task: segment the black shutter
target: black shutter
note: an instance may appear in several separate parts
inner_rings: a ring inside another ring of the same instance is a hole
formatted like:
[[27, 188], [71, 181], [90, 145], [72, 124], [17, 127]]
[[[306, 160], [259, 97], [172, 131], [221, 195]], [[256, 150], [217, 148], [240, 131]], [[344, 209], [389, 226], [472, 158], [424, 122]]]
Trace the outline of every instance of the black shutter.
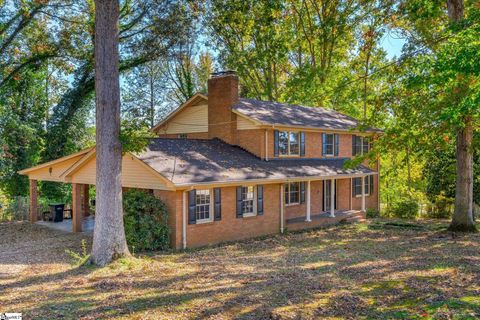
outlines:
[[351, 180], [352, 190], [352, 197], [356, 197], [356, 193], [355, 182], [356, 178], [352, 178]]
[[188, 224], [196, 224], [196, 190], [194, 189], [195, 190], [190, 190], [188, 193]]
[[242, 208], [242, 187], [240, 186], [238, 186], [236, 190], [237, 197], [236, 198], [236, 216], [237, 218], [241, 218], [243, 217]]
[[305, 201], [305, 182], [300, 182], [300, 203], [304, 203]]
[[322, 212], [326, 211], [325, 210], [325, 190], [326, 182], [324, 179], [322, 182]]
[[335, 189], [334, 200], [334, 210], [338, 209], [337, 208], [337, 189], [338, 191], [337, 184], [338, 186], [336, 179], [334, 182]]
[[373, 173], [370, 177], [370, 195], [374, 194], [373, 193]]
[[278, 130], [274, 130], [274, 156], [277, 157], [279, 156], [279, 132]]
[[220, 221], [221, 219], [221, 188], [214, 188], [214, 220], [216, 221]]
[[339, 155], [339, 136], [338, 134], [334, 134], [334, 155], [337, 156]]
[[324, 133], [322, 133], [322, 156], [325, 156], [326, 154], [326, 134]]
[[263, 201], [263, 187], [264, 186], [261, 185], [257, 186], [257, 215], [263, 215], [264, 208]]
[[352, 156], [354, 156], [358, 153], [356, 151], [357, 137], [356, 135], [352, 135]]
[[304, 132], [300, 132], [300, 156], [305, 156], [305, 134]]

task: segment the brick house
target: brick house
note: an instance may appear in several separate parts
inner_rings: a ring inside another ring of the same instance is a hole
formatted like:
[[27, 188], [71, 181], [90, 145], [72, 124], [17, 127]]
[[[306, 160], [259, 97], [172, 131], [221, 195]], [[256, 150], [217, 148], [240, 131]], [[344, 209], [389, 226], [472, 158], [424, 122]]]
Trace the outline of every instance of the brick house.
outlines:
[[[335, 111], [240, 98], [238, 77], [233, 71], [213, 74], [208, 84], [208, 95], [196, 94], [153, 128], [158, 137], [151, 140], [146, 150], [139, 154], [125, 154], [122, 163], [122, 185], [126, 188], [148, 189], [165, 202], [168, 208], [172, 248], [196, 247], [227, 241], [236, 240], [336, 223], [343, 220], [362, 220], [367, 208], [379, 209], [378, 160], [373, 166], [365, 162], [353, 169], [344, 166], [348, 160], [369, 151], [370, 143], [380, 131], [372, 127], [359, 132], [357, 120]], [[37, 180], [72, 183], [73, 229], [81, 232], [81, 221], [88, 203], [88, 185], [95, 185], [95, 147], [19, 172], [30, 177], [31, 221], [37, 221]]]

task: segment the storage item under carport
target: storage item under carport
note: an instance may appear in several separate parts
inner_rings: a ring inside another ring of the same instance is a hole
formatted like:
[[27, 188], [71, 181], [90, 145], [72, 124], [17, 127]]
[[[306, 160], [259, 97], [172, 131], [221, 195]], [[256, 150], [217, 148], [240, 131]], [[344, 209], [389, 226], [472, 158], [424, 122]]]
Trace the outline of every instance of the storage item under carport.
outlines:
[[65, 204], [50, 204], [49, 207], [50, 207], [50, 211], [52, 215], [52, 218], [53, 222], [59, 222], [63, 221], [64, 210]]

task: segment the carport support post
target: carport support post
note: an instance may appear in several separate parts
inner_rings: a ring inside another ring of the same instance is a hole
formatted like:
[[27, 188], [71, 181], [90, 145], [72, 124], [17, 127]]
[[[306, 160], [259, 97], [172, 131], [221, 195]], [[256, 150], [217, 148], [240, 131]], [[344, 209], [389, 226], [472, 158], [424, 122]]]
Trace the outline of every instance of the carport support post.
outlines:
[[34, 180], [30, 179], [29, 182], [29, 187], [30, 205], [29, 210], [30, 208], [30, 219], [31, 223], [35, 223], [38, 219], [38, 193], [37, 180]]
[[82, 203], [83, 211], [83, 216], [86, 217], [90, 215], [89, 208], [89, 184], [84, 184], [86, 185], [83, 185]]
[[72, 186], [72, 231], [75, 232], [81, 232], [82, 230], [82, 222], [83, 218], [82, 205], [82, 197], [83, 185], [81, 184], [73, 183]]

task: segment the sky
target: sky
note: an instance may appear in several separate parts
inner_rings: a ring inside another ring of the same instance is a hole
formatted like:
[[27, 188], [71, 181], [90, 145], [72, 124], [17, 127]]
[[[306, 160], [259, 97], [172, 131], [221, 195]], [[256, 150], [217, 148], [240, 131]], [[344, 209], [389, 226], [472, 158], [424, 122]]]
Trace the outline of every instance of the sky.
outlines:
[[391, 32], [387, 32], [383, 37], [381, 40], [381, 45], [385, 50], [387, 52], [387, 56], [389, 59], [393, 59], [394, 57], [398, 58], [401, 54], [401, 50], [406, 41], [404, 38], [401, 38]]

